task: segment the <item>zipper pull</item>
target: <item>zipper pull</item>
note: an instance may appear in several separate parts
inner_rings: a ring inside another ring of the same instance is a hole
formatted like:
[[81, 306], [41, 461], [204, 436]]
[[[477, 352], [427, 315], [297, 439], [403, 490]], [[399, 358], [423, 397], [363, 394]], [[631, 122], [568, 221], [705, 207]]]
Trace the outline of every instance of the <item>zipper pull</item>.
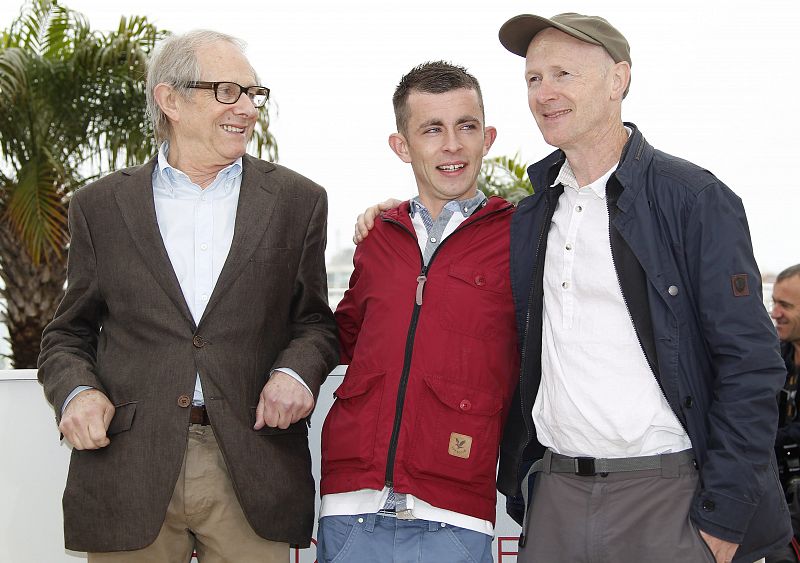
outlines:
[[418, 284], [416, 292], [416, 305], [421, 306], [422, 304], [423, 289], [427, 278], [425, 274], [421, 274], [421, 275], [417, 277], [417, 282]]

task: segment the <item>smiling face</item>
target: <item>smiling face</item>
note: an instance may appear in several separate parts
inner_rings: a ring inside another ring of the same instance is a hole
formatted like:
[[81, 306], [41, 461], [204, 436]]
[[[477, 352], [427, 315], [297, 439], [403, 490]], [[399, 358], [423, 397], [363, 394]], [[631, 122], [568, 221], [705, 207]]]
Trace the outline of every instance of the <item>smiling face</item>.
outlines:
[[[223, 104], [217, 101], [212, 90], [192, 89], [188, 97], [174, 96], [174, 108], [169, 116], [172, 128], [170, 143], [170, 163], [185, 172], [196, 171], [214, 173], [244, 155], [258, 116], [258, 111], [246, 95], [241, 95], [235, 104]], [[256, 79], [253, 70], [243, 53], [237, 46], [226, 41], [219, 41], [196, 49], [196, 55], [201, 71], [200, 81], [232, 81], [244, 86], [256, 85]]]
[[775, 323], [779, 338], [783, 341], [796, 343], [800, 342], [800, 276], [792, 276], [775, 283], [772, 296], [773, 304], [771, 315]]
[[483, 159], [496, 137], [496, 130], [492, 127], [484, 127], [480, 102], [476, 90], [460, 88], [443, 93], [435, 94], [412, 91], [407, 99], [408, 119], [403, 132], [392, 134], [389, 140], [390, 146], [403, 161], [412, 165], [421, 201], [434, 217], [438, 216], [446, 202], [453, 200], [468, 199], [476, 195], [478, 177]]
[[526, 57], [526, 79], [528, 87], [529, 107], [546, 142], [567, 152], [571, 150], [591, 150], [598, 140], [620, 123], [620, 105], [624, 88], [627, 84], [626, 63], [615, 63], [602, 47], [583, 42], [554, 28], [548, 28], [537, 34], [529, 46]]

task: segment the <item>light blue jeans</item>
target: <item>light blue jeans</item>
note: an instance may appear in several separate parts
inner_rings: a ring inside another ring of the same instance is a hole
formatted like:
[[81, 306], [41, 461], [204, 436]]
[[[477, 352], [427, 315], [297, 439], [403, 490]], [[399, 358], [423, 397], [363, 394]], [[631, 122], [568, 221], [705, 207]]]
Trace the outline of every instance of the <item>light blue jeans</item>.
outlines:
[[492, 536], [443, 523], [424, 520], [404, 520], [378, 514], [361, 514], [353, 516], [328, 516], [320, 519], [317, 536], [317, 561], [321, 563], [492, 563]]

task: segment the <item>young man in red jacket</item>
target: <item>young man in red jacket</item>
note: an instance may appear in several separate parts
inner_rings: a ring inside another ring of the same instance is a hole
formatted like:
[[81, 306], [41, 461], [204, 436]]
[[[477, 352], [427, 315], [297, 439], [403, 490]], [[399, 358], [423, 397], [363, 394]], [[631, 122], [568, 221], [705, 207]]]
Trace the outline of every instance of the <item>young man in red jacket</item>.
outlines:
[[349, 368], [322, 431], [322, 499], [318, 541], [318, 561], [376, 562], [380, 561], [437, 562], [476, 561], [490, 563], [495, 511], [495, 474], [501, 431], [518, 377], [518, 347], [509, 271], [509, 226], [514, 206], [499, 198], [488, 198], [476, 188], [482, 160], [496, 138], [496, 129], [484, 126], [484, 110], [478, 81], [463, 68], [439, 61], [418, 66], [401, 79], [393, 98], [398, 131], [389, 136], [389, 144], [399, 158], [412, 166], [420, 195], [381, 215], [370, 237], [357, 247], [350, 286], [336, 312], [342, 359]]

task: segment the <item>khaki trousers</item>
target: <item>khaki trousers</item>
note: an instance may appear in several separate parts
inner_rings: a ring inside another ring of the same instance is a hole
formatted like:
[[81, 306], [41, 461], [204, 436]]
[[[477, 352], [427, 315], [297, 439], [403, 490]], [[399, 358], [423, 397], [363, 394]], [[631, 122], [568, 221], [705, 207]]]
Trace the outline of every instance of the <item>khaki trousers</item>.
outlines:
[[289, 563], [289, 544], [269, 541], [260, 537], [252, 530], [238, 502], [222, 455], [211, 426], [190, 425], [187, 450], [174, 492], [168, 507], [164, 523], [155, 541], [143, 550], [101, 553], [89, 553], [89, 563], [188, 563], [194, 550], [200, 563]]

